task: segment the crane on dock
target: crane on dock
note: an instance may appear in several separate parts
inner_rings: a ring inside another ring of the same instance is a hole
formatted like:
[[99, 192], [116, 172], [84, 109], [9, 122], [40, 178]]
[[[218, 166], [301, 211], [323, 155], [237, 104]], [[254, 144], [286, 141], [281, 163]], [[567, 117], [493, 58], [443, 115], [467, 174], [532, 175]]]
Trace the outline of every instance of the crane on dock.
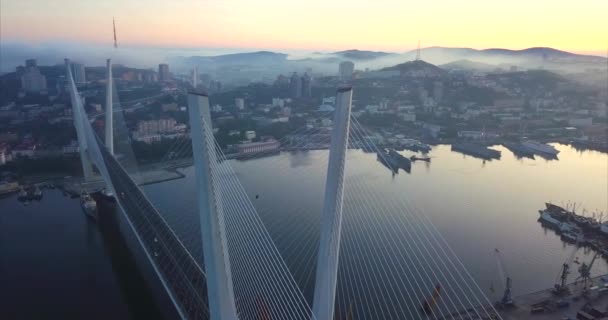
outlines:
[[584, 261], [581, 265], [578, 270], [580, 275], [578, 279], [582, 279], [584, 284], [583, 289], [583, 295], [587, 293], [588, 289], [587, 283], [592, 281], [591, 278], [591, 269], [597, 258], [600, 252], [596, 252], [593, 257], [589, 264], [586, 264]]
[[558, 275], [558, 280], [554, 287], [553, 292], [554, 294], [559, 295], [564, 294], [569, 292], [567, 285], [567, 280], [570, 273], [570, 266], [574, 260], [576, 254], [579, 248], [575, 246], [567, 260], [563, 263], [559, 274]]
[[508, 273], [504, 270], [506, 270], [502, 256], [502, 254], [499, 249], [496, 248], [494, 252], [496, 260], [497, 266], [501, 279], [504, 279], [505, 283], [505, 288], [502, 299], [499, 301], [499, 305], [504, 306], [513, 306], [512, 291], [512, 280]]

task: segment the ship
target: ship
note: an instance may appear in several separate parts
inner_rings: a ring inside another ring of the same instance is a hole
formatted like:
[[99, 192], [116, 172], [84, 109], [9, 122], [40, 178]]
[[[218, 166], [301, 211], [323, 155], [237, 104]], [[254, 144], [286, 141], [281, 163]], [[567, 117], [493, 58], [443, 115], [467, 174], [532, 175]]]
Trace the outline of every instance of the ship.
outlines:
[[385, 151], [381, 150], [377, 152], [377, 160], [392, 171], [394, 173], [392, 174], [398, 173], [399, 166], [395, 159], [394, 159], [388, 155]]
[[409, 173], [411, 170], [411, 160], [397, 152], [396, 150], [391, 148], [392, 149], [388, 149], [388, 156], [392, 158], [397, 165], [404, 170]]
[[540, 143], [536, 141], [531, 140], [527, 140], [522, 143], [522, 145], [532, 152], [536, 154], [552, 156], [555, 157], [560, 152], [556, 148], [550, 145]]
[[519, 158], [527, 157], [528, 158], [534, 159], [534, 152], [533, 152], [522, 144], [521, 143], [511, 142], [506, 142], [502, 144], [508, 149], [516, 156]]
[[84, 192], [83, 192], [80, 197], [81, 206], [85, 214], [93, 219], [97, 220], [97, 205], [95, 201], [88, 193]]
[[452, 144], [451, 151], [456, 151], [464, 154], [483, 159], [485, 160], [500, 159], [501, 155], [501, 151], [490, 149], [483, 145], [474, 143], [467, 142], [458, 143]]
[[431, 146], [430, 146], [419, 141], [414, 139], [403, 139], [401, 142], [403, 148], [416, 152], [428, 153], [431, 149]]
[[541, 215], [539, 219], [541, 222], [549, 225], [553, 227], [559, 228], [559, 227], [562, 222], [555, 218], [554, 218], [550, 212], [545, 210], [540, 210], [542, 211], [539, 211]]

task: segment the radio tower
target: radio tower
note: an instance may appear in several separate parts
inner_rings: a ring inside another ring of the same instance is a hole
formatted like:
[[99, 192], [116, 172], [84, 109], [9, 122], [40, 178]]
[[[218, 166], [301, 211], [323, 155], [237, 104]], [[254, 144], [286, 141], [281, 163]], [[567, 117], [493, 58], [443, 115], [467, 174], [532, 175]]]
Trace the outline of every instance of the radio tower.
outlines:
[[416, 54], [415, 60], [417, 61], [421, 60], [420, 51], [420, 41], [419, 39], [418, 44]]
[[114, 16], [113, 18], [113, 28], [114, 44], [114, 48], [117, 48], [117, 43], [116, 30]]

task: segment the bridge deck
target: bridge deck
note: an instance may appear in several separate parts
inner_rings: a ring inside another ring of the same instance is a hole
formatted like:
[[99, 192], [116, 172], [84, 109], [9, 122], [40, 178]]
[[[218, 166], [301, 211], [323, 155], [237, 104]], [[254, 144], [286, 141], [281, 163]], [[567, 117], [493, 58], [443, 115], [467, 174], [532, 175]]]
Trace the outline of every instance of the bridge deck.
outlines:
[[146, 197], [141, 190], [117, 161], [103, 146], [98, 139], [98, 142], [115, 191], [121, 206], [154, 266], [181, 313], [186, 319], [209, 319], [204, 271], [186, 249], [161, 216]]

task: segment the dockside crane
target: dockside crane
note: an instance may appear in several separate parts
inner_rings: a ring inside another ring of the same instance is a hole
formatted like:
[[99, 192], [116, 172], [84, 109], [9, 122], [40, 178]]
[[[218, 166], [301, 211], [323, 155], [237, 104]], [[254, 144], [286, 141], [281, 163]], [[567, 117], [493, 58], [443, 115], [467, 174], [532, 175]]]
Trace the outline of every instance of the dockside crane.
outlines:
[[581, 265], [578, 270], [580, 275], [578, 279], [582, 279], [584, 284], [583, 289], [583, 294], [587, 294], [588, 288], [587, 284], [591, 282], [591, 269], [599, 254], [599, 252], [596, 252], [593, 257], [589, 264], [586, 264], [584, 261]]
[[504, 306], [513, 306], [512, 291], [512, 280], [507, 272], [502, 258], [502, 254], [499, 249], [495, 249], [494, 253], [496, 260], [497, 266], [501, 279], [504, 279], [505, 283], [505, 288], [502, 299], [499, 301], [499, 305]]
[[554, 287], [553, 293], [557, 295], [565, 294], [569, 292], [567, 285], [567, 280], [570, 273], [570, 266], [572, 263], [579, 248], [575, 246], [567, 260], [563, 263], [560, 272], [558, 276], [558, 280]]

